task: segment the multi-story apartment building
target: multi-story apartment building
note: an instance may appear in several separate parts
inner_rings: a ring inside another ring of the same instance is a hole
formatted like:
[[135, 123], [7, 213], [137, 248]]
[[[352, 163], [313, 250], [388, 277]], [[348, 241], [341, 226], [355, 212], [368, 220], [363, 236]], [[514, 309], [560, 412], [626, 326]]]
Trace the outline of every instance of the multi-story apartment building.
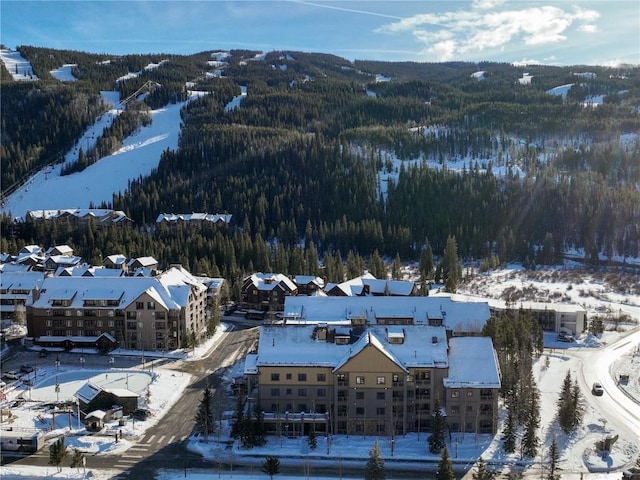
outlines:
[[[283, 325], [262, 326], [257, 353], [247, 356], [245, 371], [253, 397], [265, 411], [265, 421], [269, 430], [286, 435], [303, 435], [313, 428], [318, 432], [345, 434], [389, 435], [429, 431], [437, 398], [452, 431], [495, 433], [497, 425], [497, 407], [500, 378], [497, 358], [490, 338], [477, 336], [454, 336], [449, 321], [461, 328], [465, 316], [469, 318], [468, 328], [475, 328], [480, 317], [488, 317], [486, 304], [455, 304], [445, 297], [414, 300], [411, 309], [403, 298], [368, 297], [369, 305], [365, 310], [362, 298], [350, 303], [342, 298], [306, 300], [293, 296], [284, 312], [306, 305]], [[420, 304], [425, 310], [413, 309]], [[324, 320], [312, 320], [322, 315]]]
[[34, 343], [52, 344], [57, 341], [71, 346], [69, 339], [76, 337], [98, 337], [106, 333], [115, 339], [121, 347], [133, 349], [168, 350], [179, 348], [187, 335], [204, 336], [207, 325], [207, 287], [180, 266], [174, 266], [155, 277], [135, 277], [51, 276], [45, 278], [27, 303], [27, 321], [28, 335], [34, 339]]

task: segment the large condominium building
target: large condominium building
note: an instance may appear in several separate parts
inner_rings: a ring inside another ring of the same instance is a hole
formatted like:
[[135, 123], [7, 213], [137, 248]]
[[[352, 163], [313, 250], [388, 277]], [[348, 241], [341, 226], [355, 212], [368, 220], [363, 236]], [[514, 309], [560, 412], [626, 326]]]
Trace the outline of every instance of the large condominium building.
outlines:
[[488, 318], [487, 304], [460, 304], [445, 297], [412, 299], [391, 297], [337, 298], [287, 298], [285, 323], [261, 327], [257, 353], [247, 356], [245, 367], [253, 400], [265, 410], [265, 423], [270, 431], [285, 435], [302, 435], [314, 428], [318, 432], [345, 434], [389, 435], [429, 431], [437, 398], [451, 431], [495, 433], [497, 424], [497, 407], [500, 378], [497, 358], [490, 338], [477, 336], [453, 336], [476, 332]]
[[27, 303], [27, 319], [28, 335], [34, 339], [34, 343], [44, 345], [63, 344], [72, 348], [75, 343], [84, 344], [87, 337], [99, 338], [105, 334], [114, 339], [120, 347], [134, 349], [169, 350], [181, 347], [186, 335], [204, 336], [207, 325], [207, 287], [183, 268], [179, 266], [173, 266], [166, 271], [154, 277], [97, 277], [51, 276], [44, 279]]

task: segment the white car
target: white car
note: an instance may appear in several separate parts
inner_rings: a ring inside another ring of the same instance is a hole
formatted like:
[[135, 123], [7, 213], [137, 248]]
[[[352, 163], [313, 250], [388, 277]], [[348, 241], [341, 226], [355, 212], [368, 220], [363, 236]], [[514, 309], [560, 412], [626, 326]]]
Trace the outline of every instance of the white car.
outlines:
[[22, 375], [20, 372], [13, 370], [11, 371], [5, 372], [3, 376], [4, 377], [10, 380], [15, 380], [19, 379]]

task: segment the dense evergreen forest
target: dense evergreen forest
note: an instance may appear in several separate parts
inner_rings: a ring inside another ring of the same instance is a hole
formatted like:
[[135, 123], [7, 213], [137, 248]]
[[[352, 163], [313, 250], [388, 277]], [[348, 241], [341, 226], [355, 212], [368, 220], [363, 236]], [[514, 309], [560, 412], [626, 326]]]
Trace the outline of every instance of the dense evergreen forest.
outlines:
[[[91, 224], [77, 231], [51, 221], [16, 224], [4, 216], [1, 251], [13, 252], [26, 243], [71, 244], [80, 255], [98, 264], [106, 254], [153, 255], [164, 265], [181, 262], [194, 272], [236, 279], [254, 270], [339, 275], [341, 270], [327, 266], [350, 259], [352, 268], [366, 268], [381, 257], [417, 260], [426, 249], [442, 256], [449, 237], [455, 238], [458, 254], [466, 260], [492, 259], [492, 264], [520, 260], [529, 264], [558, 262], [567, 248], [584, 248], [587, 260], [640, 255], [640, 68], [514, 66], [509, 64], [352, 62], [332, 55], [274, 51], [260, 57], [253, 51], [205, 52], [189, 56], [163, 55], [131, 55], [120, 57], [21, 46], [40, 81], [16, 83], [2, 67], [2, 195], [32, 171], [57, 160], [104, 109], [99, 99], [100, 90], [118, 90], [124, 100], [150, 80], [162, 86], [138, 99], [145, 110], [186, 100], [189, 89], [208, 93], [187, 103], [182, 112], [183, 125], [178, 150], [165, 152], [152, 176], [131, 181], [129, 189], [104, 206], [126, 211], [135, 226], [99, 228]], [[156, 226], [155, 220], [160, 212], [200, 212], [231, 212], [234, 222], [224, 227], [205, 225]], [[124, 118], [109, 131], [87, 164], [97, 161], [139, 125]], [[78, 82], [61, 83], [48, 72], [70, 62]], [[246, 86], [247, 95], [238, 109], [224, 108]], [[551, 88], [573, 83], [565, 98], [547, 93]], [[604, 99], [596, 108], [588, 103], [599, 95]], [[328, 268], [320, 272], [318, 259]], [[128, 72], [139, 74], [124, 80]]]

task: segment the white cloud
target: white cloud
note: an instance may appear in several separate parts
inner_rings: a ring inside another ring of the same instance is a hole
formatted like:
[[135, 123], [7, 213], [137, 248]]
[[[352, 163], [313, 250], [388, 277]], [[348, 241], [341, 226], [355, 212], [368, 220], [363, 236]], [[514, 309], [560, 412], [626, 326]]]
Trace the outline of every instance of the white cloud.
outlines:
[[582, 32], [589, 33], [597, 33], [599, 30], [597, 26], [598, 25], [590, 24], [585, 24], [578, 27], [578, 30]]
[[507, 2], [505, 0], [472, 0], [472, 8], [477, 9], [492, 9], [502, 5]]
[[567, 40], [573, 26], [577, 24], [576, 30], [591, 34], [598, 30], [594, 22], [600, 17], [597, 11], [578, 8], [568, 11], [555, 6], [541, 6], [506, 9], [504, 0], [474, 0], [470, 10], [464, 11], [418, 14], [381, 26], [376, 32], [390, 34], [409, 33], [420, 43], [426, 47], [422, 51], [432, 54], [439, 60], [447, 60], [459, 55], [469, 55], [489, 49], [503, 50], [511, 44], [530, 46], [558, 43]]

